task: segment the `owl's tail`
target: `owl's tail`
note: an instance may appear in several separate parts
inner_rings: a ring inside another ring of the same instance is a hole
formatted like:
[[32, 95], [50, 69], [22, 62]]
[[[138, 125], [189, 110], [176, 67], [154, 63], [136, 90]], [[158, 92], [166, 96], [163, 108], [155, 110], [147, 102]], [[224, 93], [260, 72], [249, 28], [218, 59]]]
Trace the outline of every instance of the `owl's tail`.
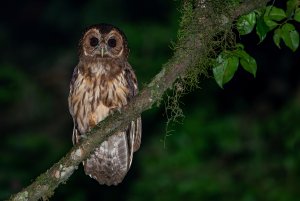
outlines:
[[133, 152], [133, 147], [132, 140], [128, 139], [130, 137], [124, 131], [119, 133], [111, 136], [98, 147], [95, 151], [84, 163], [84, 169], [86, 174], [95, 179], [101, 184], [105, 184], [109, 186], [112, 185], [116, 185], [122, 182], [131, 165], [132, 158]]

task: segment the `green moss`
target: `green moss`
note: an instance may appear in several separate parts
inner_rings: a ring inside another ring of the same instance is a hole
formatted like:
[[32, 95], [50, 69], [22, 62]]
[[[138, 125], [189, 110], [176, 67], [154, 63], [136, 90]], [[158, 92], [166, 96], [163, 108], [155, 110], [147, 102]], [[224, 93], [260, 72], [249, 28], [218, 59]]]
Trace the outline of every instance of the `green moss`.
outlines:
[[222, 50], [231, 49], [236, 46], [235, 36], [232, 30], [232, 22], [229, 17], [228, 12], [233, 9], [239, 4], [239, 0], [224, 0], [205, 1], [205, 5], [198, 1], [184, 1], [181, 11], [182, 15], [180, 23], [180, 27], [178, 33], [178, 42], [173, 46], [175, 51], [175, 63], [180, 63], [186, 59], [190, 59], [190, 65], [186, 73], [176, 81], [173, 85], [171, 93], [168, 94], [165, 103], [165, 107], [167, 118], [167, 127], [164, 139], [168, 136], [170, 132], [168, 128], [171, 122], [180, 122], [184, 116], [181, 108], [180, 107], [180, 98], [185, 94], [199, 87], [199, 81], [201, 76], [209, 76], [209, 71], [213, 64], [215, 59]]
[[182, 40], [182, 39], [187, 37], [190, 31], [189, 26], [193, 21], [194, 12], [193, 7], [192, 1], [185, 1], [182, 6], [181, 13], [181, 17], [179, 25], [178, 38], [178, 40]]

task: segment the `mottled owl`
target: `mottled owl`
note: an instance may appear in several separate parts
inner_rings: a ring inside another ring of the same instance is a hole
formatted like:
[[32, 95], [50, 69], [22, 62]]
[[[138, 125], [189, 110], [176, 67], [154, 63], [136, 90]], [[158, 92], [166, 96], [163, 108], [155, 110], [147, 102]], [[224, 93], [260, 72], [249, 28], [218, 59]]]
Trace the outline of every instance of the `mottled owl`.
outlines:
[[[84, 135], [89, 131], [98, 123], [104, 119], [114, 111], [120, 109], [130, 101], [138, 92], [138, 86], [136, 76], [131, 66], [128, 61], [129, 50], [126, 37], [122, 31], [113, 25], [105, 24], [99, 24], [88, 27], [84, 32], [79, 44], [79, 61], [74, 70], [70, 85], [70, 91], [68, 99], [69, 109], [73, 119], [74, 125], [72, 140], [74, 145], [86, 136]], [[101, 184], [112, 185], [116, 185], [122, 182], [132, 163], [133, 153], [139, 149], [141, 141], [141, 116], [130, 123], [126, 129], [116, 133], [100, 144], [89, 157], [88, 159], [83, 162], [85, 173], [96, 180]]]

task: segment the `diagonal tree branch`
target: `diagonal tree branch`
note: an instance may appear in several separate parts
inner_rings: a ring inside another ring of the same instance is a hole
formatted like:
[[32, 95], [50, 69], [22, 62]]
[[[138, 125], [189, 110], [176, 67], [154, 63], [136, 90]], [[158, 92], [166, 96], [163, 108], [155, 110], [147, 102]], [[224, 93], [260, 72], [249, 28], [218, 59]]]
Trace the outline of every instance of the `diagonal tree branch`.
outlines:
[[[60, 160], [44, 173], [38, 177], [33, 183], [18, 193], [11, 196], [10, 200], [39, 200], [40, 198], [47, 199], [52, 195], [57, 187], [68, 179], [77, 168], [80, 163], [87, 158], [94, 149], [101, 143], [116, 132], [125, 128], [131, 121], [139, 116], [142, 112], [151, 108], [156, 103], [160, 102], [165, 91], [173, 86], [174, 82], [179, 78], [184, 79], [192, 68], [205, 68], [201, 66], [201, 60], [207, 58], [208, 46], [212, 41], [212, 37], [219, 33], [221, 33], [232, 26], [232, 22], [239, 16], [247, 13], [257, 8], [264, 6], [269, 0], [246, 0], [232, 9], [217, 14], [212, 12], [213, 4], [208, 0], [196, 0], [189, 11], [183, 9], [181, 27], [179, 31], [179, 39], [177, 43], [173, 57], [164, 65], [162, 69], [144, 89], [126, 106], [119, 112], [113, 114], [97, 125], [92, 131], [88, 133], [89, 137], [75, 146]], [[183, 6], [191, 5], [189, 1], [184, 1]]]

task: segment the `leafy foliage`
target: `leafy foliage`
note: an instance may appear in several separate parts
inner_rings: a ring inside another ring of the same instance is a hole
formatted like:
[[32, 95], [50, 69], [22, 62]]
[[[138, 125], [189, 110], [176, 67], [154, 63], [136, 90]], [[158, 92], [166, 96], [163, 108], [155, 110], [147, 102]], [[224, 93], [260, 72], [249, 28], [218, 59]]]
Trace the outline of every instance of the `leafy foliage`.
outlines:
[[[255, 27], [256, 33], [259, 38], [259, 42], [263, 42], [267, 35], [267, 34], [273, 31], [273, 40], [275, 44], [278, 48], [281, 48], [281, 41], [290, 49], [294, 52], [298, 49], [299, 45], [299, 34], [294, 25], [292, 24], [295, 23], [300, 22], [300, 14], [299, 1], [295, 0], [288, 0], [287, 2], [286, 11], [273, 5], [268, 6], [261, 10], [257, 10], [253, 11], [246, 15], [242, 16], [237, 20], [236, 25], [237, 30], [240, 35], [246, 35], [252, 33]], [[244, 69], [255, 76], [256, 75], [257, 65], [255, 59], [248, 54], [243, 48], [241, 49], [239, 44], [235, 44], [237, 46], [232, 48], [236, 50], [230, 51], [226, 50], [220, 53], [213, 67], [213, 71], [214, 77], [218, 85], [223, 89], [223, 85], [232, 79], [234, 74], [237, 69], [236, 62], [234, 62], [238, 56], [240, 62], [239, 62]]]
[[239, 61], [238, 57], [234, 56], [228, 56], [224, 54], [219, 55], [216, 61], [217, 63], [215, 67], [213, 69], [214, 76], [217, 82], [220, 87], [223, 87], [223, 83], [224, 84], [231, 80], [234, 75], [234, 74], [238, 67]]
[[239, 63], [240, 63], [244, 70], [248, 71], [249, 73], [253, 74], [254, 78], [256, 75], [257, 65], [255, 59], [248, 54], [244, 49], [244, 47], [242, 44], [238, 44], [236, 45], [237, 49], [230, 51], [226, 50], [221, 53], [216, 60], [216, 64], [214, 65], [213, 70], [214, 77], [216, 81], [221, 88], [223, 88], [223, 85], [228, 82], [233, 78], [234, 74], [238, 68]]
[[252, 31], [255, 26], [256, 20], [256, 16], [254, 12], [252, 12], [248, 14], [240, 17], [237, 22], [237, 28], [239, 32], [241, 35], [245, 35], [251, 33]]
[[281, 28], [281, 31], [278, 33], [282, 33], [279, 36], [279, 38], [282, 38], [284, 42], [291, 50], [296, 51], [299, 45], [299, 33], [298, 33], [293, 25], [289, 23], [285, 23]]
[[300, 22], [300, 8], [297, 8], [295, 12], [294, 19], [295, 21]]

